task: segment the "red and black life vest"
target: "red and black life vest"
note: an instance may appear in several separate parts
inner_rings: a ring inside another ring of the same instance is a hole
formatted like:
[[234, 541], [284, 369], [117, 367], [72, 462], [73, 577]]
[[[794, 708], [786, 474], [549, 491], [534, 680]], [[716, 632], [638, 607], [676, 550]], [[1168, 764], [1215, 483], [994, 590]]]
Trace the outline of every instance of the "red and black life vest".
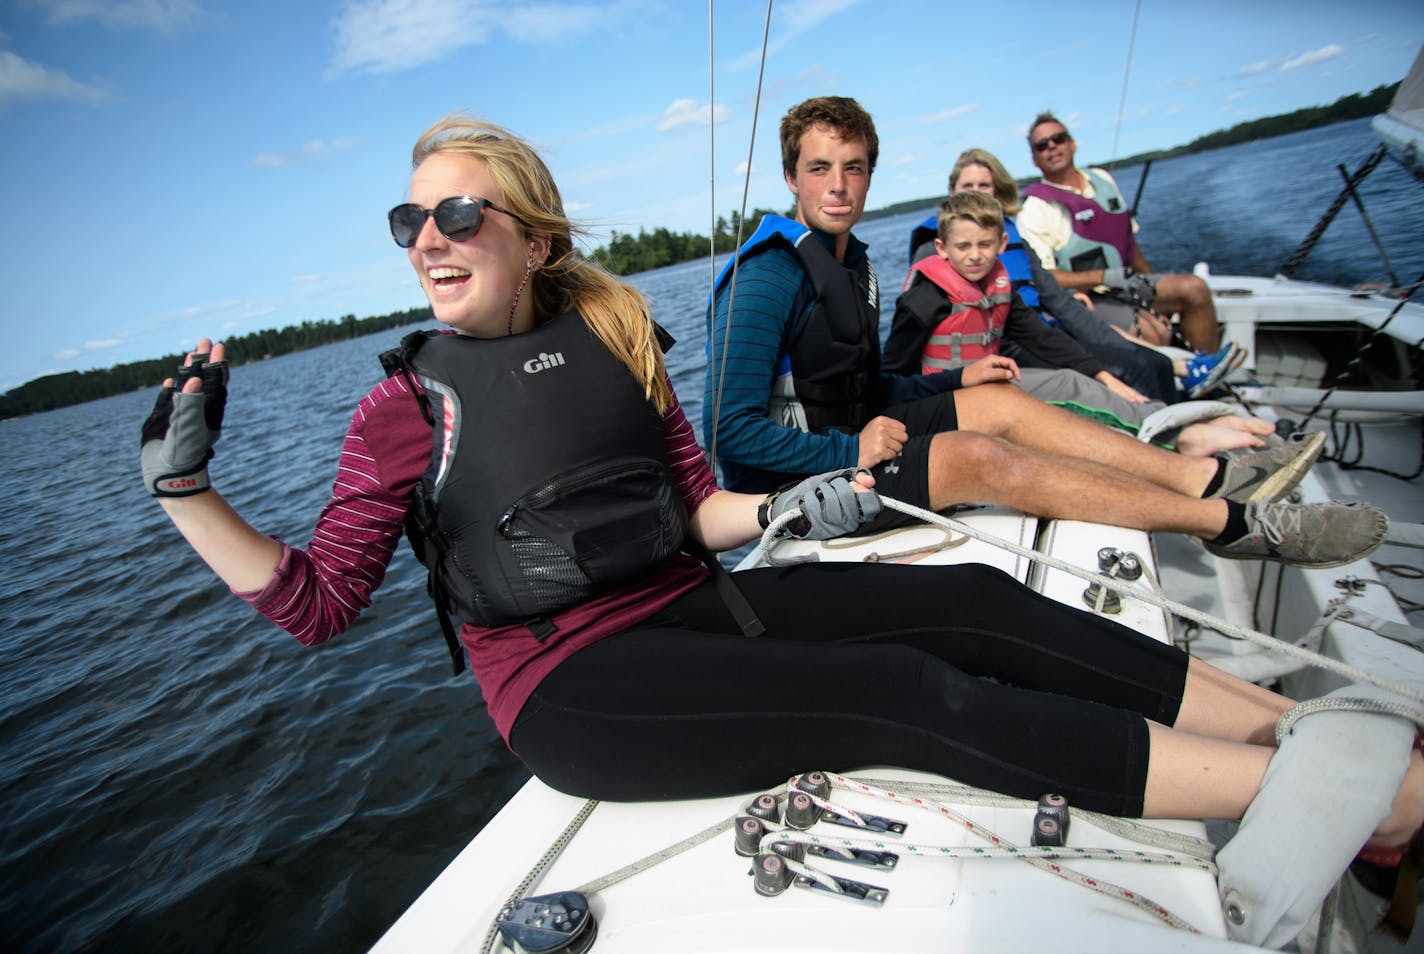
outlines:
[[925, 346], [922, 361], [922, 372], [933, 373], [960, 367], [986, 356], [997, 354], [1010, 309], [1013, 292], [1011, 280], [1002, 262], [997, 262], [982, 282], [972, 282], [962, 276], [941, 256], [933, 255], [920, 260], [911, 267], [912, 277], [916, 272], [931, 281], [945, 293], [950, 303], [950, 310], [933, 330]]

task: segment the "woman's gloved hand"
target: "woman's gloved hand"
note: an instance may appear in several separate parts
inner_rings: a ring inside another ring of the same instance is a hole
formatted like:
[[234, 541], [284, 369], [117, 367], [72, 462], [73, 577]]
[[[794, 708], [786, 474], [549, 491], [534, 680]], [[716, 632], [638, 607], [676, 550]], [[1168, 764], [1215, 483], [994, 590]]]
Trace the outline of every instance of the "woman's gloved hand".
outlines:
[[784, 514], [799, 510], [799, 515], [783, 526], [783, 532], [799, 538], [821, 540], [842, 536], [852, 532], [879, 514], [882, 508], [879, 496], [872, 488], [874, 479], [866, 468], [849, 468], [810, 477], [767, 497], [758, 509], [758, 521], [764, 530]]
[[[206, 491], [210, 486], [206, 465], [213, 455], [212, 445], [219, 439], [227, 394], [228, 366], [220, 343], [209, 351], [201, 344], [199, 351], [190, 354], [178, 373], [177, 383], [166, 381], [160, 391], [154, 408], [141, 427], [141, 466], [145, 487], [154, 497], [176, 497], [189, 496]], [[200, 380], [201, 386], [184, 386], [194, 379]]]

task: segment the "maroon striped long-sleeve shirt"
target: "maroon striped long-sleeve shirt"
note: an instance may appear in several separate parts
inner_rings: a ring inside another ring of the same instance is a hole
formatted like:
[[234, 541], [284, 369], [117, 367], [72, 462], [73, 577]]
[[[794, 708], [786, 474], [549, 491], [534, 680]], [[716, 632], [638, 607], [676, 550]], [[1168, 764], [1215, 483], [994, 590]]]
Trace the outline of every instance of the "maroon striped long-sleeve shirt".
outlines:
[[[430, 459], [432, 433], [402, 375], [382, 380], [358, 405], [344, 441], [331, 499], [324, 507], [306, 550], [286, 545], [276, 573], [262, 589], [236, 594], [304, 644], [313, 645], [340, 633], [369, 603], [401, 538], [411, 495]], [[698, 561], [686, 556], [675, 558], [647, 579], [610, 590], [551, 618], [557, 632], [541, 643], [522, 625], [487, 628], [464, 625], [459, 633], [495, 724], [505, 740], [519, 711], [540, 680], [574, 652], [645, 619], [703, 581], [708, 571]], [[690, 515], [718, 488], [681, 406], [675, 401], [664, 416], [668, 461]]]

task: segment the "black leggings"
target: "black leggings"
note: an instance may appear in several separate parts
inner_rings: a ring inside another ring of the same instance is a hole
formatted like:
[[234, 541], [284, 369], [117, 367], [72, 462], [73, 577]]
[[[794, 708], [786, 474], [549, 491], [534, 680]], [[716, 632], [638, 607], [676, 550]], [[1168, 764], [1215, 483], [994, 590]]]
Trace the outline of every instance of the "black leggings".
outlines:
[[1055, 791], [1081, 807], [1126, 816], [1141, 815], [1149, 751], [1146, 718], [1171, 725], [1181, 704], [1188, 657], [1123, 626], [1036, 594], [1000, 571], [980, 565], [908, 566], [830, 563], [746, 571], [733, 576], [768, 630], [762, 638], [743, 638], [710, 584], [698, 588], [640, 626], [580, 650], [541, 681], [511, 730], [511, 745], [540, 780], [569, 794], [611, 800], [694, 798], [768, 789], [797, 772], [891, 765], [936, 773], [1024, 799]]

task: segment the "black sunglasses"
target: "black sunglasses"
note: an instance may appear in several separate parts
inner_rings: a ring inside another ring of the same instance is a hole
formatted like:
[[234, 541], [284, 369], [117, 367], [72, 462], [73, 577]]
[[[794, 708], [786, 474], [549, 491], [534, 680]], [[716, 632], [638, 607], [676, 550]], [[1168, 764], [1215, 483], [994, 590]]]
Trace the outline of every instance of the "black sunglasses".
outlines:
[[478, 234], [483, 222], [483, 210], [487, 208], [509, 215], [528, 227], [517, 215], [499, 207], [487, 199], [463, 195], [443, 199], [431, 210], [412, 203], [400, 204], [389, 211], [388, 216], [392, 237], [400, 247], [408, 249], [414, 245], [428, 217], [433, 216], [438, 230], [447, 239], [454, 242], [464, 242], [472, 239]]
[[1070, 140], [1072, 138], [1066, 130], [1061, 130], [1056, 133], [1036, 141], [1032, 143], [1032, 147], [1035, 152], [1044, 152], [1052, 145], [1060, 145]]

